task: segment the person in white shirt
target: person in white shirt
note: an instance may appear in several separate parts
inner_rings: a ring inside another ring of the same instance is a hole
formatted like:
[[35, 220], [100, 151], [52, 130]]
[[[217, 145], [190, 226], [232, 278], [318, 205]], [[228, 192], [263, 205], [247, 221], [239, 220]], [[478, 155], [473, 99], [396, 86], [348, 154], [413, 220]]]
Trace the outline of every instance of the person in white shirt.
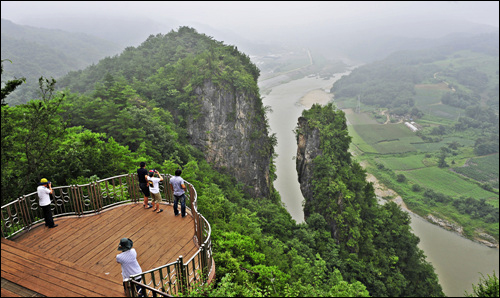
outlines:
[[[158, 171], [154, 170], [150, 170], [148, 173], [148, 178], [147, 176], [150, 185], [149, 188], [153, 202], [153, 212], [161, 213], [164, 209], [160, 209], [160, 203], [162, 200], [159, 187], [159, 182], [164, 180], [164, 178], [160, 175]], [[158, 174], [159, 177], [154, 177], [155, 174]]]
[[50, 203], [51, 203], [50, 196], [53, 192], [53, 190], [51, 186], [51, 182], [46, 179], [47, 178], [42, 178], [37, 189], [39, 200], [39, 205], [42, 209], [45, 222], [45, 226], [50, 227], [48, 228], [53, 228], [58, 226], [58, 224], [54, 224]]
[[[126, 282], [129, 280], [131, 275], [139, 274], [143, 272], [137, 260], [137, 254], [136, 249], [132, 248], [133, 244], [132, 240], [128, 238], [122, 238], [119, 245], [118, 250], [123, 251], [116, 256], [117, 263], [121, 264], [122, 273], [124, 289], [127, 292]], [[136, 290], [139, 297], [143, 297], [144, 294], [142, 286], [136, 285]], [[134, 280], [139, 282], [143, 279], [139, 276], [134, 279]]]

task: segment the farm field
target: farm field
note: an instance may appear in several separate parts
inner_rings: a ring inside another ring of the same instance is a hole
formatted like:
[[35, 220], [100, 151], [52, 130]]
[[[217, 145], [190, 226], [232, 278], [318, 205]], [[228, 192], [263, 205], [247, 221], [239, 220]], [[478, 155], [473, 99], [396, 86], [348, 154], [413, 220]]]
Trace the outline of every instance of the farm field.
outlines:
[[[488, 156], [476, 157], [472, 150], [474, 143], [470, 135], [465, 133], [445, 136], [438, 142], [426, 143], [402, 123], [394, 124], [369, 124], [370, 113], [351, 113], [345, 113], [348, 121], [348, 127], [357, 161], [364, 164], [367, 171], [403, 197], [413, 211], [425, 217], [430, 213], [452, 221], [464, 227], [465, 234], [469, 237], [474, 237], [476, 229], [486, 231], [498, 239], [498, 223], [485, 223], [477, 219], [472, 219], [467, 215], [461, 214], [450, 204], [429, 205], [429, 198], [425, 197], [423, 190], [430, 189], [455, 200], [461, 197], [471, 197], [477, 200], [486, 199], [487, 203], [495, 208], [499, 208], [498, 183], [498, 154]], [[447, 148], [452, 143], [458, 144], [459, 148], [454, 155], [449, 155], [446, 160], [452, 167], [437, 168], [439, 153], [443, 147]], [[433, 115], [429, 115], [424, 125], [429, 126], [429, 122], [433, 122], [432, 127], [443, 125], [453, 120]], [[494, 188], [494, 192], [486, 190], [480, 186], [487, 181]], [[396, 177], [402, 173], [406, 179], [405, 183], [398, 182]], [[423, 191], [416, 192], [411, 189], [414, 184], [420, 186]]]
[[[481, 238], [482, 231], [499, 241], [499, 212], [498, 102], [499, 60], [497, 53], [472, 49], [456, 50], [439, 54], [435, 52], [415, 53], [414, 61], [404, 56], [391, 57], [377, 65], [363, 66], [343, 80], [336, 82], [331, 89], [338, 108], [345, 109], [349, 132], [352, 142], [350, 149], [357, 161], [382, 184], [391, 189], [402, 198], [409, 209], [425, 218], [430, 214], [463, 229], [463, 236], [473, 239]], [[414, 132], [404, 125], [404, 121], [415, 122], [418, 131]], [[385, 199], [394, 199], [397, 195], [390, 195]]]
[[[418, 169], [404, 172], [404, 174], [408, 180], [414, 183], [425, 186], [438, 192], [454, 197], [464, 196], [468, 197], [472, 197], [476, 199], [492, 199], [495, 197], [494, 193], [487, 191], [478, 186], [463, 179], [459, 176], [446, 169], [442, 169], [435, 167], [425, 167], [427, 168]], [[399, 174], [399, 171], [395, 172]]]
[[498, 189], [499, 185], [499, 157], [498, 153], [491, 155], [482, 157], [472, 158], [467, 162], [467, 166], [458, 167], [454, 167], [453, 170], [458, 173], [468, 177], [475, 180], [483, 182], [490, 182], [491, 186]]
[[393, 156], [387, 157], [376, 158], [376, 161], [382, 164], [386, 167], [398, 171], [404, 171], [423, 168], [427, 166], [422, 162], [425, 158], [425, 154], [414, 154], [416, 155], [411, 155], [403, 157], [397, 157]]
[[351, 125], [361, 139], [375, 150], [376, 153], [383, 154], [403, 153], [417, 151], [412, 142], [422, 142], [422, 140], [418, 137], [407, 127], [403, 123], [398, 124], [375, 124], [371, 125], [367, 124], [357, 125]]

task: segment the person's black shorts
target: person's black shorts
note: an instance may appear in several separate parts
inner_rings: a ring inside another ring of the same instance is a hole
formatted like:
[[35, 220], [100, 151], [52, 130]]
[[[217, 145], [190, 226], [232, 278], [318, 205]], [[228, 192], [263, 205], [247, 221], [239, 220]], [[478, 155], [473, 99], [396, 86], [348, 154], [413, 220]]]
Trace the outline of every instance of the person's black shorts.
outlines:
[[139, 183], [140, 188], [142, 192], [144, 195], [149, 197], [150, 196], [150, 192], [149, 187], [147, 183]]

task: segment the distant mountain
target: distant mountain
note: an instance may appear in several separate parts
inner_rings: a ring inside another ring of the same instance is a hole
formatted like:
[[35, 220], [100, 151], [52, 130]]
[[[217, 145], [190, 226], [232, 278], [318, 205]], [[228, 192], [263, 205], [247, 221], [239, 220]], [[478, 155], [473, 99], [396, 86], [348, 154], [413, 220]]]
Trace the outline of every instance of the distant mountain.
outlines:
[[178, 25], [176, 21], [168, 19], [163, 19], [159, 21], [154, 21], [143, 17], [97, 16], [90, 17], [86, 16], [44, 15], [40, 15], [23, 21], [23, 24], [49, 29], [60, 29], [64, 28], [64, 31], [75, 33], [83, 33], [109, 41], [119, 45], [124, 48], [128, 46], [138, 46], [151, 35], [155, 35], [159, 33], [167, 33]]
[[320, 25], [300, 26], [279, 30], [279, 40], [284, 42], [295, 39], [297, 44], [313, 49], [328, 57], [334, 57], [338, 56], [345, 57], [351, 60], [367, 63], [383, 59], [392, 53], [402, 50], [413, 50], [430, 48], [441, 45], [458, 36], [471, 36], [492, 33], [499, 31], [497, 27], [456, 20], [422, 19], [406, 19], [402, 18], [384, 20], [355, 20], [341, 22], [325, 21]]
[[73, 70], [83, 69], [87, 66], [97, 62], [102, 58], [120, 53], [124, 47], [106, 40], [81, 33], [72, 33], [60, 30], [39, 28], [28, 26], [18, 25], [6, 19], [1, 19], [1, 60], [7, 59], [11, 62], [3, 62], [4, 70], [2, 81], [14, 77], [26, 77], [27, 83], [20, 86], [10, 97], [9, 101], [25, 102], [33, 98], [20, 98], [21, 94], [28, 97], [34, 94], [25, 90], [37, 85], [37, 81], [40, 76], [58, 78]]

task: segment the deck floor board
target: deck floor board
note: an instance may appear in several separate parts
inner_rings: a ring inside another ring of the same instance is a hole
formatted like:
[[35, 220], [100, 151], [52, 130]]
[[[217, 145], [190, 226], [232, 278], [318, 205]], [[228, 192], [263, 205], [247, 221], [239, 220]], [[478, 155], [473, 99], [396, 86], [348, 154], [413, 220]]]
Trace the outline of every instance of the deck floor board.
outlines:
[[3, 279], [20, 288], [25, 288], [24, 292], [31, 291], [38, 294], [50, 297], [56, 296], [60, 297], [69, 296], [124, 296], [123, 287], [121, 282], [111, 279], [105, 275], [101, 276], [95, 272], [86, 269], [51, 256], [47, 256], [40, 252], [10, 240], [2, 239], [2, 259], [1, 257], [2, 270], [1, 274]]
[[[116, 255], [120, 253], [117, 249], [121, 238], [126, 237], [132, 239], [138, 255], [137, 259], [143, 271], [149, 270], [176, 261], [181, 254], [185, 263], [195, 254], [198, 248], [194, 240], [194, 222], [189, 213], [186, 217], [174, 216], [173, 207], [164, 203], [160, 205], [164, 211], [158, 214], [149, 209], [144, 209], [142, 203], [132, 203], [108, 209], [98, 214], [79, 217], [70, 217], [56, 218], [55, 222], [59, 226], [50, 230], [42, 224], [13, 238], [14, 242], [33, 249], [41, 254], [56, 258], [61, 260], [59, 265], [69, 266], [74, 264], [116, 281], [121, 285], [122, 280], [121, 267], [116, 261]], [[30, 257], [21, 265], [29, 268], [36, 257]], [[62, 276], [50, 275], [44, 283], [54, 282]], [[9, 272], [10, 276], [19, 280], [23, 278], [22, 274]], [[42, 282], [34, 285], [43, 291], [47, 290]], [[6, 258], [10, 266], [17, 266], [13, 260]], [[48, 268], [47, 275], [51, 268], [47, 263]]]

